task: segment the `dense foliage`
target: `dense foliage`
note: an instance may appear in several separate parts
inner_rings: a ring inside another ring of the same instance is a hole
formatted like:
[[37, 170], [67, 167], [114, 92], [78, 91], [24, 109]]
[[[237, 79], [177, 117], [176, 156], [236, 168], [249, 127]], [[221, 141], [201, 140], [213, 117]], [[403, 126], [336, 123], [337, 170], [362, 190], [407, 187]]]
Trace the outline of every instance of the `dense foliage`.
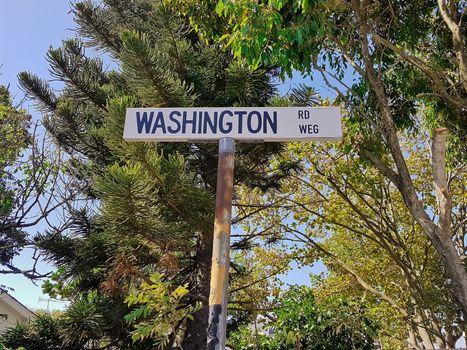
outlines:
[[[304, 171], [290, 177], [280, 190], [266, 193], [254, 192], [247, 196], [240, 190], [244, 212], [250, 218], [243, 224], [250, 237], [256, 232], [262, 233], [258, 237], [264, 242], [272, 241], [288, 243], [289, 257], [305, 266], [314, 264], [318, 259], [328, 267], [326, 275], [312, 281], [317, 298], [336, 296], [365, 299], [372, 309], [371, 318], [379, 323], [385, 332], [379, 335], [385, 346], [394, 349], [405, 349], [409, 334], [414, 344], [421, 343], [426, 347], [453, 345], [462, 334], [465, 324], [462, 311], [451, 299], [455, 299], [450, 280], [446, 278], [435, 251], [406, 208], [399, 192], [378, 172], [365, 161], [348, 152], [345, 144], [302, 144], [294, 143], [280, 156], [302, 160]], [[430, 174], [428, 146], [422, 139], [402, 137], [404, 154], [428, 204], [436, 205], [436, 201], [427, 184]], [[457, 214], [453, 218], [454, 227], [462, 227], [464, 218], [466, 173], [462, 173], [451, 182], [453, 205]]]
[[251, 325], [241, 327], [229, 336], [229, 345], [235, 350], [258, 349], [268, 350], [309, 349], [324, 350], [373, 349], [376, 335], [377, 327], [365, 314], [367, 312], [361, 303], [332, 297], [317, 303], [310, 288], [304, 287], [292, 286], [278, 298], [276, 308], [265, 317], [256, 319]]

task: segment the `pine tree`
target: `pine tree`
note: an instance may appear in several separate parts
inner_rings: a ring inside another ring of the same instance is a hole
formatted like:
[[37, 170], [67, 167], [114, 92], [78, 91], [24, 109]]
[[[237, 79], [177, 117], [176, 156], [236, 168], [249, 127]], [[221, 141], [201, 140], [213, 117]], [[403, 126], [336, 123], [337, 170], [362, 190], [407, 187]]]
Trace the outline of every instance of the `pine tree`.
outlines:
[[[136, 106], [180, 107], [197, 106], [264, 106], [276, 92], [271, 80], [276, 72], [272, 68], [253, 71], [216, 45], [205, 45], [190, 29], [186, 19], [166, 8], [161, 1], [137, 0], [106, 0], [98, 4], [91, 1], [77, 2], [72, 8], [80, 38], [65, 40], [61, 48], [51, 48], [47, 54], [53, 76], [64, 83], [64, 90], [57, 94], [48, 84], [32, 73], [20, 73], [21, 85], [43, 113], [46, 127], [59, 146], [69, 153], [73, 170], [72, 175], [89, 186], [83, 194], [90, 201], [96, 198], [100, 212], [91, 217], [86, 211], [73, 212], [75, 224], [68, 235], [58, 236], [48, 232], [37, 239], [50, 260], [63, 268], [57, 278], [59, 283], [46, 286], [51, 293], [55, 289], [77, 300], [82, 296], [96, 291], [111, 299], [109, 314], [115, 311], [113, 316], [107, 319], [103, 334], [117, 346], [128, 349], [129, 327], [116, 324], [128, 310], [121, 304], [132, 280], [156, 271], [164, 273], [168, 282], [188, 283], [190, 294], [188, 303], [202, 302], [204, 307], [194, 315], [194, 320], [180, 325], [184, 349], [202, 349], [205, 345], [211, 257], [212, 229], [217, 160], [217, 144], [130, 144], [122, 140], [125, 108]], [[236, 158], [236, 180], [250, 186], [264, 189], [280, 185], [280, 181], [295, 165], [287, 164], [271, 175], [263, 171], [271, 156], [282, 150], [281, 144], [245, 145], [238, 146]], [[113, 69], [106, 69], [102, 59], [87, 57], [85, 46], [106, 53]]]

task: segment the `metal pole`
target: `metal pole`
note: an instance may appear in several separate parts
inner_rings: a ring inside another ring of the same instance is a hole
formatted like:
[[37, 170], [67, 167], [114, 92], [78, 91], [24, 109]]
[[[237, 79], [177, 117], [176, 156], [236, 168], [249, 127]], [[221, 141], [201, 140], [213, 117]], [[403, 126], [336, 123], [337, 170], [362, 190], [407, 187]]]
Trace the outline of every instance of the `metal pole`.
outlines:
[[210, 288], [209, 305], [209, 323], [207, 333], [207, 350], [224, 350], [226, 339], [226, 324], [228, 283], [230, 259], [230, 239], [233, 183], [235, 143], [233, 139], [227, 138], [223, 138], [219, 140], [219, 151], [215, 216]]

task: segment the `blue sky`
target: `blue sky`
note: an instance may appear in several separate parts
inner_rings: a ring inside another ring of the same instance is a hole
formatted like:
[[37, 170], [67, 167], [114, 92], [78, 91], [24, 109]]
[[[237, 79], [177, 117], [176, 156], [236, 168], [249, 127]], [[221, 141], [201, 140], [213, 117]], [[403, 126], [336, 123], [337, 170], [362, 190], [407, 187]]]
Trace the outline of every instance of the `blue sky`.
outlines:
[[[58, 0], [39, 1], [35, 0], [19, 0], [9, 1], [3, 0], [1, 5], [0, 18], [0, 31], [1, 35], [0, 48], [0, 84], [9, 85], [11, 93], [16, 103], [20, 103], [24, 96], [18, 85], [17, 74], [22, 71], [30, 71], [48, 80], [52, 79], [48, 71], [48, 64], [45, 56], [47, 49], [51, 46], [58, 47], [63, 39], [76, 36], [73, 30], [75, 26], [68, 1]], [[38, 298], [48, 298], [41, 294], [40, 281], [36, 285], [24, 277], [16, 275], [0, 275], [0, 285], [5, 285], [14, 289], [11, 294], [24, 304], [35, 309], [48, 307], [46, 302]], [[308, 275], [311, 269], [307, 268], [301, 269], [295, 268], [287, 276], [282, 277], [288, 283], [303, 283], [309, 280]], [[16, 259], [14, 263], [21, 267], [29, 267], [31, 251], [27, 251]], [[292, 81], [287, 81], [279, 86], [280, 92], [286, 92], [294, 85], [304, 80], [295, 76]], [[35, 110], [30, 101], [26, 101], [21, 105], [33, 115], [34, 120], [40, 120], [41, 116]], [[331, 95], [322, 82], [321, 78], [316, 78], [313, 83], [325, 97]], [[42, 272], [48, 271], [52, 268], [43, 262], [39, 267]], [[63, 304], [51, 302], [50, 308], [62, 308]], [[45, 227], [39, 226], [31, 230], [32, 235]]]
[[[62, 39], [75, 35], [71, 30], [74, 26], [72, 15], [68, 13], [70, 7], [68, 1], [56, 0], [39, 1], [35, 0], [19, 0], [9, 1], [5, 0], [1, 2], [0, 21], [0, 84], [9, 85], [11, 93], [17, 104], [21, 101], [24, 95], [19, 88], [16, 75], [21, 71], [31, 71], [46, 79], [50, 79], [47, 62], [45, 58], [45, 54], [49, 46], [59, 46]], [[22, 276], [14, 275], [0, 275], [0, 285], [5, 285], [14, 288], [12, 295], [27, 306], [35, 308], [46, 308], [48, 303], [38, 299], [48, 297], [41, 294], [40, 281], [37, 286]], [[31, 263], [30, 256], [31, 252], [27, 251], [15, 260], [16, 265], [27, 268]], [[41, 118], [31, 105], [27, 100], [22, 106], [28, 109], [35, 121]], [[39, 265], [40, 271], [47, 271], [51, 268], [45, 263]], [[60, 308], [63, 304], [51, 302], [49, 308]], [[33, 233], [42, 227], [35, 227]]]
[[43, 77], [49, 77], [45, 54], [49, 46], [59, 46], [62, 39], [75, 35], [71, 30], [74, 26], [72, 15], [68, 13], [70, 6], [68, 1], [56, 0], [39, 1], [35, 0], [17, 0], [13, 1], [2, 1], [0, 15], [1, 46], [0, 51], [0, 74], [0, 84], [10, 84], [10, 90], [16, 99], [21, 98], [22, 94], [18, 87], [16, 76], [19, 72], [25, 70], [34, 72]]

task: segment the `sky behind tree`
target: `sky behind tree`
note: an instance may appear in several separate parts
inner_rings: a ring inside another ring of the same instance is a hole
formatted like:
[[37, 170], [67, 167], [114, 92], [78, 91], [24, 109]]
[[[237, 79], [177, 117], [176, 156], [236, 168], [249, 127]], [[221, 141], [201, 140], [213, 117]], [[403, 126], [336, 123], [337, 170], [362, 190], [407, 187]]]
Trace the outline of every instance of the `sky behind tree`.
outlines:
[[72, 29], [74, 25], [72, 15], [69, 11], [70, 5], [69, 1], [57, 0], [38, 1], [34, 0], [17, 0], [15, 1], [2, 1], [1, 5], [0, 18], [1, 47], [0, 52], [0, 83], [10, 85], [10, 91], [17, 102], [22, 99], [23, 95], [19, 88], [16, 76], [20, 71], [26, 70], [34, 72], [41, 76], [50, 77], [48, 73], [48, 67], [45, 55], [49, 46], [56, 46], [60, 45], [61, 40], [67, 37], [74, 36]]
[[[40, 114], [35, 111], [30, 101], [23, 101], [24, 94], [19, 87], [17, 75], [20, 71], [30, 71], [51, 80], [45, 55], [49, 46], [59, 46], [62, 39], [74, 36], [72, 29], [74, 25], [72, 15], [69, 11], [70, 5], [69, 1], [57, 0], [40, 1], [34, 0], [18, 0], [12, 1], [2, 0], [1, 4], [0, 19], [1, 46], [0, 51], [0, 84], [8, 86], [16, 104], [20, 104], [31, 113], [35, 122], [41, 118]], [[38, 299], [49, 297], [42, 295], [40, 286], [42, 282], [40, 281], [35, 285], [24, 277], [17, 275], [0, 275], [0, 284], [15, 289], [9, 293], [29, 307], [47, 309], [47, 302]], [[31, 266], [31, 251], [26, 251], [14, 260], [16, 265], [26, 268]], [[46, 272], [51, 268], [43, 262], [39, 267], [40, 271]], [[61, 308], [63, 304], [51, 302], [50, 309]], [[33, 234], [44, 228], [38, 225], [29, 232]]]

